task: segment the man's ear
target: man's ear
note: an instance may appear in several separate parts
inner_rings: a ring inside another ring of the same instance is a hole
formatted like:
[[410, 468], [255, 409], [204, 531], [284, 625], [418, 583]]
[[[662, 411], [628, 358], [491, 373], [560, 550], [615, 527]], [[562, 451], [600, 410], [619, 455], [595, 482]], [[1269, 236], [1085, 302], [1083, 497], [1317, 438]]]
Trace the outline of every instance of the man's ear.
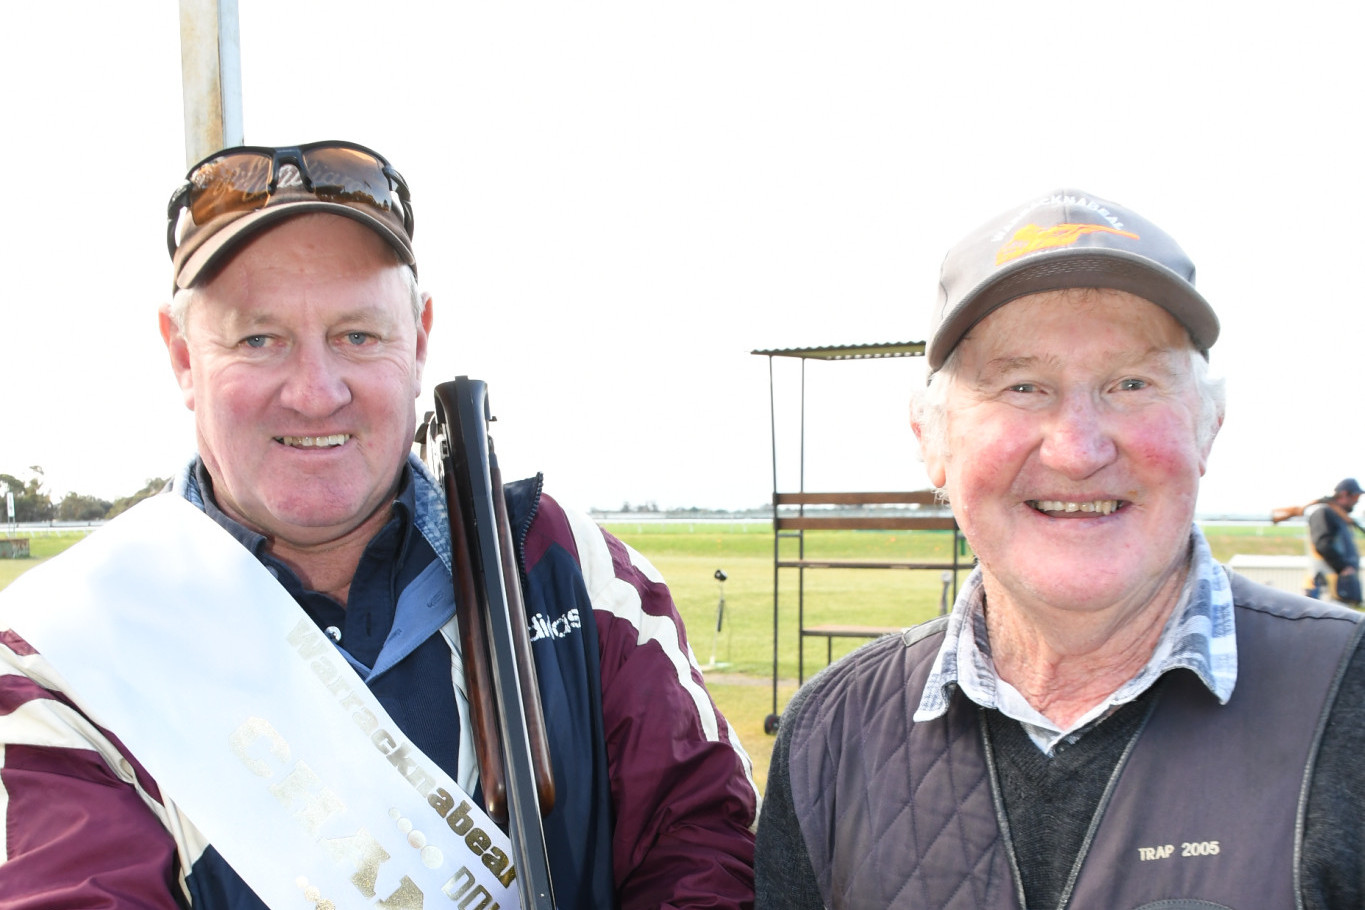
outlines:
[[936, 488], [942, 489], [946, 482], [946, 461], [943, 457], [940, 444], [933, 440], [927, 439], [924, 433], [922, 424], [912, 416], [911, 421], [911, 426], [916, 438], [930, 483]]
[[193, 377], [188, 343], [182, 331], [170, 314], [170, 305], [161, 306], [158, 314], [160, 331], [167, 348], [172, 368], [182, 392], [183, 399], [187, 408], [194, 411]]
[[428, 293], [422, 292], [423, 307], [417, 330], [415, 357], [415, 398], [421, 395], [421, 381], [428, 352], [428, 341], [433, 319], [433, 297]]
[[1203, 443], [1200, 455], [1199, 464], [1199, 476], [1204, 476], [1213, 444], [1224, 420], [1224, 414], [1219, 413], [1216, 424], [1208, 439]]

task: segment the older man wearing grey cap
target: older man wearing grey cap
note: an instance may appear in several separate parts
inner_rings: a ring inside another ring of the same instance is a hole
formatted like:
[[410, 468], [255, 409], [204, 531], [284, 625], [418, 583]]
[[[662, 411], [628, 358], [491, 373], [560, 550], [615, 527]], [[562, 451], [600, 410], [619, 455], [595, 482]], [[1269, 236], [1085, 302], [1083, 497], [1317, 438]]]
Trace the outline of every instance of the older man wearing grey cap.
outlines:
[[[516, 906], [524, 856], [480, 809], [482, 788], [458, 626], [475, 606], [451, 584], [452, 544], [443, 489], [411, 452], [433, 306], [416, 282], [412, 207], [406, 182], [382, 156], [352, 142], [323, 142], [294, 147], [225, 149], [195, 166], [170, 202], [168, 235], [175, 296], [159, 323], [185, 403], [194, 413], [198, 453], [164, 496], [154, 497], [0, 594], [0, 907], [184, 908]], [[746, 907], [752, 902], [752, 845], [757, 796], [743, 749], [707, 693], [668, 589], [647, 561], [580, 515], [559, 507], [535, 477], [503, 490], [514, 538], [554, 777], [554, 804], [542, 824], [557, 907]]]
[[946, 498], [979, 560], [949, 616], [870, 644], [822, 673], [799, 692], [781, 718], [759, 829], [757, 865], [759, 907], [1088, 908], [1344, 908], [1365, 906], [1365, 796], [1354, 767], [1365, 743], [1365, 666], [1357, 614], [1254, 584], [1216, 564], [1193, 518], [1198, 486], [1223, 415], [1222, 384], [1209, 376], [1209, 352], [1219, 335], [1219, 320], [1194, 285], [1194, 265], [1168, 235], [1126, 207], [1077, 190], [1060, 190], [1014, 208], [967, 237], [946, 256], [926, 354], [931, 377], [911, 409], [928, 475]]

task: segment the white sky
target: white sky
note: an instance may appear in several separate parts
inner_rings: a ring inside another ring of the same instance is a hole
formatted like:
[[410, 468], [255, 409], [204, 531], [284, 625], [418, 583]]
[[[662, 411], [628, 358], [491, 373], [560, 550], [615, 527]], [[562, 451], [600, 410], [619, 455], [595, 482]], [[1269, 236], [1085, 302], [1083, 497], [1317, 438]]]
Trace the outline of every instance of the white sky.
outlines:
[[[514, 3], [239, 0], [246, 142], [273, 145], [346, 137], [384, 152], [413, 186], [420, 278], [437, 302], [427, 386], [462, 373], [486, 380], [499, 422], [493, 430], [508, 478], [543, 469], [549, 489], [571, 506], [749, 507], [767, 502], [773, 484], [767, 361], [751, 349], [923, 339], [943, 252], [967, 230], [1036, 193], [1072, 185], [1131, 206], [1170, 231], [1198, 263], [1200, 286], [1223, 320], [1212, 363], [1229, 378], [1229, 414], [1201, 492], [1201, 512], [1263, 513], [1325, 493], [1344, 475], [1365, 475], [1358, 407], [1362, 180], [1363, 11], [1359, 4], [1095, 3], [628, 2]], [[12, 202], [0, 232], [1, 473], [42, 465], [54, 499], [71, 490], [114, 499], [174, 470], [193, 447], [192, 427], [167, 365], [154, 313], [169, 291], [164, 204], [185, 173], [177, 2], [7, 3], [0, 10], [0, 84], [5, 85], [2, 162]], [[923, 380], [919, 360], [808, 366], [806, 489], [920, 488], [926, 484], [905, 419], [908, 387]], [[779, 414], [795, 413], [796, 365], [778, 361]], [[777, 454], [782, 488], [796, 488], [796, 440], [784, 438]]]

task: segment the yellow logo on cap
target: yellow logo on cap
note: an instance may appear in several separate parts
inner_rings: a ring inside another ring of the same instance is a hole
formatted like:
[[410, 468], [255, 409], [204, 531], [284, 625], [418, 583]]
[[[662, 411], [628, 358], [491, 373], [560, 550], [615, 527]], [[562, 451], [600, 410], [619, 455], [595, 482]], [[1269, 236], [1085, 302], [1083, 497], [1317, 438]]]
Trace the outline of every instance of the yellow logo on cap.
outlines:
[[1025, 225], [1015, 232], [1012, 238], [997, 251], [996, 261], [998, 265], [1034, 252], [1073, 245], [1082, 235], [1098, 232], [1106, 232], [1138, 240], [1140, 235], [1096, 224], [1082, 223], [1078, 224], [1061, 224], [1048, 228], [1041, 228], [1032, 224]]

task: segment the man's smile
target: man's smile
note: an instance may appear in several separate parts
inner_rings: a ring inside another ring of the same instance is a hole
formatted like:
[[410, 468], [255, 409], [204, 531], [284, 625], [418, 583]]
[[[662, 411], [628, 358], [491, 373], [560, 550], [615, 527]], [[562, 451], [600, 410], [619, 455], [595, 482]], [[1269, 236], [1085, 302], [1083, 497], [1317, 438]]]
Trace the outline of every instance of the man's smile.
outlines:
[[1127, 501], [1117, 500], [1067, 501], [1051, 500], [1030, 500], [1026, 503], [1035, 510], [1049, 515], [1089, 513], [1103, 515], [1109, 515], [1127, 505]]
[[348, 434], [335, 434], [326, 436], [288, 436], [274, 437], [275, 441], [287, 446], [298, 448], [328, 448], [342, 445], [352, 437]]

